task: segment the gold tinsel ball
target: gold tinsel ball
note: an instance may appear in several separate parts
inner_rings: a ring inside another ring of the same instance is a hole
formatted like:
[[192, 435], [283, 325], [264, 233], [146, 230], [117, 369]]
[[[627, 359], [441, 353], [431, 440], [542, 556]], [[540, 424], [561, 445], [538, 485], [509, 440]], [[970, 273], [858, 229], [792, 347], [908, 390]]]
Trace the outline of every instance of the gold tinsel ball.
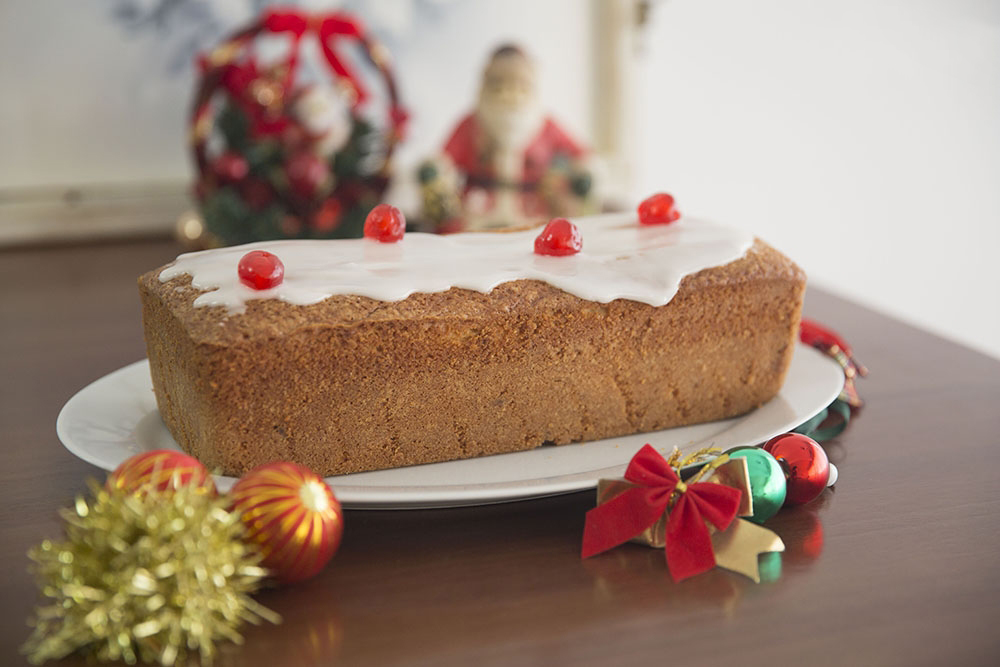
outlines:
[[168, 666], [185, 660], [187, 652], [197, 653], [203, 664], [210, 663], [220, 640], [241, 641], [237, 628], [245, 621], [280, 620], [250, 597], [267, 573], [259, 564], [260, 552], [242, 540], [243, 526], [238, 517], [225, 509], [226, 499], [206, 494], [198, 485], [180, 485], [166, 492], [153, 488], [144, 493], [128, 493], [116, 487], [104, 487], [91, 483], [92, 498], [78, 498], [73, 508], [64, 510], [65, 540], [42, 542], [29, 553], [40, 589], [48, 603], [36, 610], [33, 633], [22, 650], [37, 663], [79, 652], [102, 661], [155, 662]]
[[108, 489], [119, 489], [127, 493], [140, 492], [147, 492], [152, 489], [164, 491], [183, 486], [189, 486], [196, 490], [209, 495], [215, 495], [216, 489], [212, 476], [205, 466], [193, 457], [179, 451], [160, 449], [145, 452], [128, 458], [117, 467], [108, 478], [106, 485]]
[[340, 503], [324, 480], [304, 466], [288, 462], [265, 464], [239, 479], [230, 492], [233, 512], [239, 514], [247, 529], [247, 540], [257, 544], [262, 550], [264, 564], [281, 582], [300, 581], [314, 576], [327, 564], [339, 547], [343, 531], [343, 513]]

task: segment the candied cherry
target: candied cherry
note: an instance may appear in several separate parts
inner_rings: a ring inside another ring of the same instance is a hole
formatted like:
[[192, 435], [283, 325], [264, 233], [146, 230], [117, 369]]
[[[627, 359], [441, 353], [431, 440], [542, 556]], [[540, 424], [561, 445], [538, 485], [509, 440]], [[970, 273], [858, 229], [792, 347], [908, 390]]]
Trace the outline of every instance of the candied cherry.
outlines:
[[540, 255], [565, 256], [578, 253], [582, 248], [582, 237], [576, 225], [564, 218], [553, 218], [545, 227], [535, 240], [534, 247], [534, 252]]
[[644, 225], [667, 224], [676, 221], [680, 216], [680, 212], [674, 208], [675, 202], [674, 197], [666, 193], [658, 193], [649, 197], [639, 204], [638, 209], [639, 222]]
[[238, 272], [241, 283], [253, 289], [264, 290], [277, 286], [283, 281], [284, 273], [284, 265], [277, 256], [267, 251], [255, 250], [248, 253], [241, 258], [238, 267]]
[[386, 243], [399, 241], [403, 238], [405, 230], [405, 218], [403, 214], [398, 208], [385, 204], [379, 204], [368, 213], [364, 223], [364, 237]]

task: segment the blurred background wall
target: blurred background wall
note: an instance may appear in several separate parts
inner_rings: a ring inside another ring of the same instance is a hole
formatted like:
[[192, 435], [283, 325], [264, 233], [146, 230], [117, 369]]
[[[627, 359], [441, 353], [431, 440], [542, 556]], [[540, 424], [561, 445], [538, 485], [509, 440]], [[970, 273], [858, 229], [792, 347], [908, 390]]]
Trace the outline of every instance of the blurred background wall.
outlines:
[[[398, 154], [398, 167], [407, 169], [440, 146], [455, 120], [471, 107], [487, 52], [510, 38], [525, 45], [538, 61], [543, 104], [570, 130], [593, 142], [613, 94], [631, 173], [623, 197], [630, 203], [661, 188], [676, 194], [682, 211], [749, 228], [798, 260], [813, 283], [1000, 357], [1000, 277], [992, 264], [1000, 233], [1000, 3], [988, 0], [754, 0], [663, 0], [649, 4], [644, 26], [611, 48], [626, 51], [617, 87], [596, 76], [595, 53], [607, 58], [607, 31], [617, 29], [599, 19], [610, 4], [632, 10], [631, 0], [378, 0], [332, 3], [308, 0], [307, 8], [341, 4], [358, 13], [394, 54], [404, 101], [414, 112], [409, 139]], [[191, 55], [252, 16], [260, 1], [239, 0], [187, 3], [189, 9], [162, 25], [148, 19], [155, 0], [103, 0], [81, 4], [56, 0], [5, 0], [0, 7], [0, 223], [12, 229], [59, 215], [60, 208], [37, 206], [63, 191], [72, 206], [80, 190], [110, 200], [132, 191], [129, 209], [116, 209], [124, 224], [150, 210], [184, 206], [191, 173], [186, 146], [186, 116], [193, 84]], [[160, 212], [146, 220], [150, 227], [170, 227]]]
[[[186, 138], [187, 115], [194, 84], [193, 53], [211, 48], [221, 38], [255, 17], [255, 8], [269, 4], [255, 0], [183, 0], [177, 4], [158, 0], [97, 0], [82, 3], [59, 0], [4, 0], [0, 5], [0, 77], [7, 88], [0, 110], [0, 187], [56, 184], [187, 180], [191, 178]], [[526, 45], [540, 62], [539, 78], [542, 100], [571, 129], [584, 136], [591, 122], [591, 17], [581, 0], [373, 0], [351, 2], [313, 1], [276, 3], [318, 9], [342, 6], [360, 16], [367, 28], [381, 39], [393, 54], [397, 79], [405, 104], [414, 111], [408, 139], [400, 148], [400, 163], [411, 164], [440, 147], [454, 123], [474, 104], [480, 75], [491, 48], [510, 38]], [[149, 9], [173, 4], [184, 5], [157, 18]]]
[[690, 211], [744, 225], [786, 252], [805, 268], [814, 283], [1000, 357], [1000, 275], [996, 267], [1000, 236], [1000, 3], [989, 0], [852, 0], [822, 1], [766, 0], [670, 0], [657, 7], [644, 40], [639, 109], [643, 148], [638, 157], [638, 192], [666, 184]]

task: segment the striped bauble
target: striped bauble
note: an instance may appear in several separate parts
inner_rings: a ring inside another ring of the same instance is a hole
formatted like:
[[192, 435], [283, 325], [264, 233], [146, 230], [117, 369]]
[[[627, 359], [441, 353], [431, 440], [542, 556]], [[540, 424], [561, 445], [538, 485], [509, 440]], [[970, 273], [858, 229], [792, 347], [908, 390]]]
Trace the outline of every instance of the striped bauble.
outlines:
[[290, 582], [300, 581], [316, 575], [327, 563], [338, 549], [343, 531], [343, 512], [340, 504], [324, 480], [304, 466], [288, 462], [265, 464], [247, 473], [231, 489], [231, 510], [239, 514], [246, 528], [248, 541], [259, 546], [263, 557], [262, 563], [279, 581]]
[[205, 466], [193, 457], [179, 451], [159, 449], [145, 452], [128, 458], [117, 467], [107, 479], [106, 486], [109, 490], [119, 490], [129, 493], [142, 493], [150, 490], [165, 491], [182, 486], [192, 485], [210, 495], [215, 495], [216, 490], [212, 476]]

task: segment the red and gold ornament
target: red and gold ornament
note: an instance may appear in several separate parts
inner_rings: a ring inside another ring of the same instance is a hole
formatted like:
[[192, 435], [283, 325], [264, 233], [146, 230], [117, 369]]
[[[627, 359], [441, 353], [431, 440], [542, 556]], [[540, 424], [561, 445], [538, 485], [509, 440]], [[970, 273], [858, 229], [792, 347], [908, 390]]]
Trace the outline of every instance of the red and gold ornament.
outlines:
[[216, 489], [212, 476], [206, 467], [195, 458], [179, 451], [159, 449], [149, 451], [130, 457], [120, 464], [107, 478], [106, 487], [110, 490], [118, 489], [130, 493], [143, 493], [151, 490], [164, 491], [182, 486], [191, 486], [208, 494], [215, 495]]
[[247, 540], [259, 546], [263, 555], [262, 564], [271, 570], [277, 579], [287, 583], [305, 580], [315, 575], [327, 564], [339, 547], [343, 531], [343, 511], [332, 491], [322, 478], [303, 466], [288, 462], [265, 464], [244, 475], [231, 489], [232, 510], [239, 514], [247, 530]]

